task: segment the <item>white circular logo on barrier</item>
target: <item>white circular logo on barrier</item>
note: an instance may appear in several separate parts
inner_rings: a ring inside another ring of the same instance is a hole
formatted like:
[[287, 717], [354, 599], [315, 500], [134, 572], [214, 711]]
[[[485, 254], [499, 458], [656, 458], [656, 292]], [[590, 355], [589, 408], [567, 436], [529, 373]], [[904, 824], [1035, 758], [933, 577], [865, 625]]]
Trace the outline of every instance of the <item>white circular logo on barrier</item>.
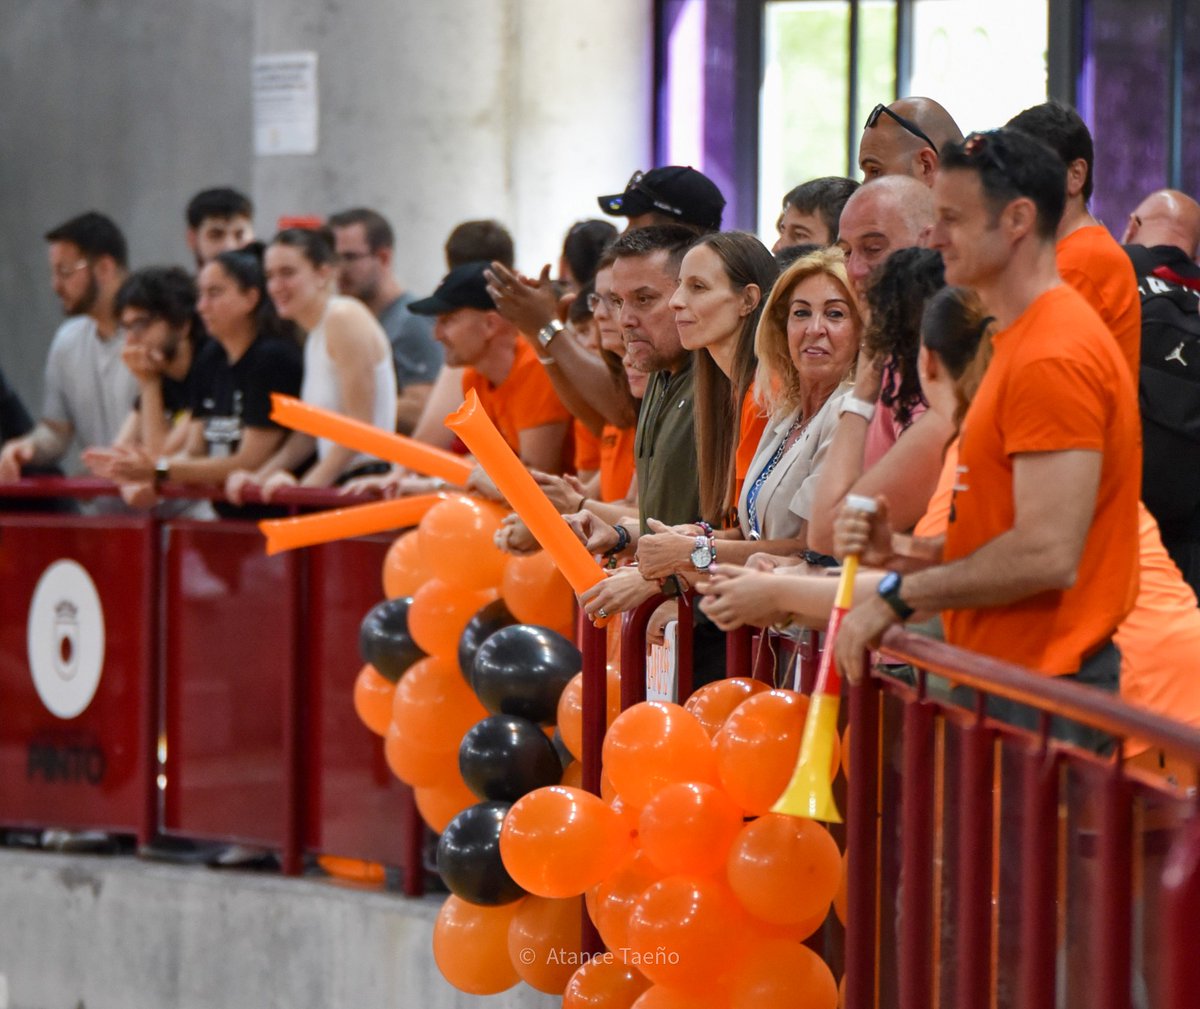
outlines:
[[72, 719], [86, 710], [98, 689], [105, 656], [105, 628], [102, 606], [95, 584], [85, 568], [73, 560], [59, 560], [50, 565], [41, 575], [33, 595], [27, 622], [27, 645], [30, 668], [37, 693], [48, 710], [61, 719]]

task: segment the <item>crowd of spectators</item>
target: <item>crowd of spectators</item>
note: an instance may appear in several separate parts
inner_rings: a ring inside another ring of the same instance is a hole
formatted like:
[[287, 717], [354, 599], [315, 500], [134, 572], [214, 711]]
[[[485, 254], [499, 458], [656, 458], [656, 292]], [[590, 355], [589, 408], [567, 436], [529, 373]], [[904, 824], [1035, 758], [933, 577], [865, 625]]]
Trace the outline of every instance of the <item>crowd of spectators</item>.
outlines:
[[[567, 230], [557, 268], [517, 269], [511, 235], [495, 221], [462, 222], [446, 240], [446, 276], [428, 298], [407, 292], [393, 272], [394, 224], [367, 207], [333, 212], [326, 228], [285, 228], [264, 245], [254, 241], [252, 204], [234, 190], [206, 190], [188, 204], [186, 233], [198, 275], [175, 266], [128, 271], [125, 238], [109, 218], [89, 212], [46, 232], [52, 281], [67, 317], [48, 350], [45, 404], [35, 425], [0, 375], [0, 481], [56, 465], [74, 443], [93, 472], [119, 483], [126, 507], [154, 507], [164, 481], [223, 488], [225, 514], [235, 514], [252, 487], [263, 502], [291, 484], [395, 495], [429, 490], [431, 480], [273, 425], [269, 394], [279, 391], [441, 447], [462, 449], [442, 423], [470, 390], [609, 576], [580, 598], [588, 615], [607, 618], [664, 595], [650, 635], [658, 640], [689, 588], [700, 593], [694, 626], [697, 683], [723, 674], [725, 629], [823, 625], [834, 596], [829, 570], [850, 552], [867, 563], [838, 644], [838, 661], [852, 680], [887, 626], [910, 620], [958, 645], [1115, 692], [1198, 724], [1200, 533], [1200, 484], [1166, 483], [1159, 470], [1199, 472], [1200, 411], [1155, 378], [1165, 368], [1147, 300], [1166, 293], [1197, 317], [1200, 205], [1181, 192], [1158, 191], [1133, 210], [1121, 246], [1087, 208], [1094, 183], [1091, 134], [1075, 110], [1050, 102], [1021, 112], [1003, 127], [965, 135], [940, 104], [910, 97], [873, 109], [859, 143], [863, 181], [813, 178], [784, 196], [773, 246], [748, 233], [721, 230], [725, 199], [710, 178], [684, 165], [635, 172], [621, 192], [597, 198], [605, 219], [581, 220]], [[537, 546], [515, 514], [496, 536], [502, 548], [520, 553]], [[1165, 462], [1146, 424], [1185, 455]], [[1182, 367], [1198, 348], [1185, 331], [1173, 353]], [[849, 494], [875, 498], [874, 514], [847, 508]], [[1017, 723], [1029, 716], [1016, 706], [992, 712]], [[499, 496], [480, 469], [471, 488]], [[1104, 739], [1076, 733], [1076, 741], [1102, 750]]]

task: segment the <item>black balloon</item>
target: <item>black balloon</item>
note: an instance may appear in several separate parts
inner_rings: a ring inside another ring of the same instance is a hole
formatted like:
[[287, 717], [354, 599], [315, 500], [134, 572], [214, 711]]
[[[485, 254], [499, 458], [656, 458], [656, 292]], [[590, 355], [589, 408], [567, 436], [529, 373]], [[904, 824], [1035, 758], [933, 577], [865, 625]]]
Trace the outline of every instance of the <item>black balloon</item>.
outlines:
[[538, 724], [522, 717], [507, 715], [492, 715], [479, 722], [464, 735], [459, 752], [459, 767], [465, 783], [480, 799], [514, 802], [535, 789], [561, 783], [563, 766], [554, 745]]
[[478, 610], [467, 624], [459, 640], [458, 653], [459, 667], [464, 677], [470, 683], [476, 655], [483, 643], [495, 632], [505, 627], [514, 625], [518, 622], [501, 599], [497, 599]]
[[570, 641], [552, 630], [533, 625], [516, 625], [499, 630], [487, 639], [477, 653], [470, 681], [484, 707], [493, 713], [518, 715], [546, 725], [555, 723], [559, 697], [570, 680], [581, 668], [581, 653]]
[[437, 850], [437, 869], [448, 889], [459, 898], [477, 905], [496, 906], [510, 903], [524, 896], [525, 891], [515, 883], [504, 867], [500, 852], [500, 836], [503, 823], [511, 804], [502, 802], [482, 802], [461, 812], [449, 823], [439, 839]]
[[387, 600], [374, 606], [364, 618], [360, 626], [359, 643], [361, 655], [364, 661], [371, 664], [380, 674], [395, 683], [409, 667], [426, 656], [425, 652], [415, 644], [408, 630], [407, 616], [412, 597]]

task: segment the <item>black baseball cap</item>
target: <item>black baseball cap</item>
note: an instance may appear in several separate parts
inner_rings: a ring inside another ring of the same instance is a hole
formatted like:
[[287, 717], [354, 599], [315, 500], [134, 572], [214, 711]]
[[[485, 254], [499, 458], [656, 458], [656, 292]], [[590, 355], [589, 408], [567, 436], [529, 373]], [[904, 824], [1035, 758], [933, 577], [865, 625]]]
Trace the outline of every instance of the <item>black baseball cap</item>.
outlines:
[[495, 310], [496, 306], [487, 291], [487, 282], [483, 272], [491, 266], [489, 261], [481, 260], [460, 265], [451, 270], [443, 279], [433, 294], [426, 298], [410, 303], [407, 308], [416, 315], [435, 316], [446, 314], [462, 308], [470, 308], [486, 311]]
[[645, 172], [637, 171], [630, 179], [623, 193], [598, 198], [599, 207], [608, 215], [631, 217], [653, 212], [661, 213], [684, 223], [711, 230], [720, 230], [722, 213], [726, 202], [717, 186], [707, 177], [690, 166], [664, 166]]

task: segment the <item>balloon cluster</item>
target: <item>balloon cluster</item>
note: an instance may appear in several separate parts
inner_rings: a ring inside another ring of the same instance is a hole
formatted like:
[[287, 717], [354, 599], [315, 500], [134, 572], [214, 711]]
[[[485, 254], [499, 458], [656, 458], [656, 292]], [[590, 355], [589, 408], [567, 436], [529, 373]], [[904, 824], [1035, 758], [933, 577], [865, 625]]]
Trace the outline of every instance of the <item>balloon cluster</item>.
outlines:
[[[669, 1007], [803, 1007], [835, 1009], [839, 988], [828, 966], [803, 942], [823, 926], [845, 875], [838, 846], [822, 824], [768, 812], [790, 779], [798, 754], [808, 703], [803, 695], [744, 679], [727, 679], [702, 688], [683, 706], [651, 701], [627, 709], [612, 722], [604, 742], [605, 799], [564, 787], [542, 788], [519, 799], [506, 815], [499, 839], [503, 863], [514, 883], [542, 900], [577, 900], [582, 894], [607, 952], [578, 959], [553, 977], [565, 1008], [662, 1009]], [[551, 951], [529, 942], [523, 953], [541, 965], [554, 958]]]

